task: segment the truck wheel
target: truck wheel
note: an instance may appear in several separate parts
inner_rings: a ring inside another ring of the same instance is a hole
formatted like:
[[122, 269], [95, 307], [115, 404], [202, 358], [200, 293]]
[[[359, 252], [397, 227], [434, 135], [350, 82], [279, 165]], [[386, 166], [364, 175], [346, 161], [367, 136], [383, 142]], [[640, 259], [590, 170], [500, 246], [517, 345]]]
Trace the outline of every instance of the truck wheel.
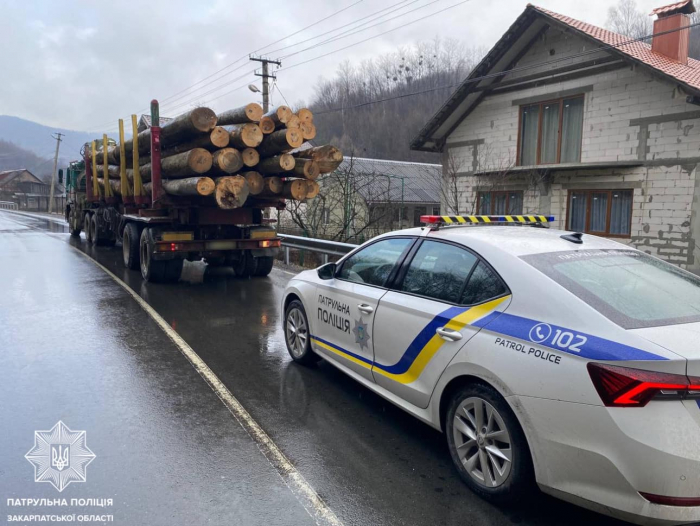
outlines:
[[274, 257], [270, 256], [264, 256], [262, 257], [255, 258], [256, 265], [254, 273], [255, 276], [263, 277], [269, 275], [273, 267], [274, 263]]
[[123, 258], [125, 267], [131, 269], [135, 270], [139, 268], [139, 261], [140, 249], [139, 245], [140, 241], [138, 229], [137, 225], [134, 223], [128, 223], [124, 229], [122, 242], [123, 248]]
[[81, 230], [80, 226], [75, 227], [77, 221], [75, 215], [75, 210], [71, 207], [66, 215], [66, 219], [69, 224], [70, 228], [70, 235], [73, 237], [80, 237]]
[[93, 214], [90, 220], [90, 240], [93, 245], [99, 245], [101, 240], [99, 239], [98, 234], [97, 218], [96, 214]]
[[234, 263], [233, 268], [237, 276], [243, 278], [247, 278], [253, 275], [255, 271], [255, 259], [249, 250], [244, 250], [241, 255], [238, 261]]
[[183, 259], [166, 260], [165, 263], [166, 263], [164, 277], [164, 281], [174, 283], [178, 282], [182, 273], [184, 263]]
[[84, 219], [84, 229], [86, 236], [86, 241], [90, 244], [92, 244], [91, 227], [91, 215], [89, 214], [85, 214]]
[[149, 282], [163, 282], [165, 278], [166, 261], [153, 259], [152, 254], [155, 248], [155, 242], [150, 228], [145, 228], [140, 237], [140, 268], [143, 279]]

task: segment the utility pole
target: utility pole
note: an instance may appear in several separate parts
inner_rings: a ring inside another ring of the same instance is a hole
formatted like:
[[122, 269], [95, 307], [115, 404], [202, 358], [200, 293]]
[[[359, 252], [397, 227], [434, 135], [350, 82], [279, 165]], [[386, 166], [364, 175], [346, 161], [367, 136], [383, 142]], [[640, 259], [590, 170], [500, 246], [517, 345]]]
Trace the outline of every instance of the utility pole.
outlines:
[[60, 143], [62, 141], [61, 137], [64, 135], [57, 132], [56, 135], [51, 136], [57, 140], [55, 153], [53, 169], [51, 178], [50, 193], [48, 212], [52, 214], [54, 203], [54, 195], [55, 181], [57, 170], [57, 166], [58, 158]]
[[262, 62], [262, 73], [255, 73], [256, 76], [262, 77], [262, 86], [263, 108], [265, 114], [269, 111], [269, 78], [276, 80], [276, 76], [273, 74], [269, 74], [269, 64], [274, 64], [281, 67], [281, 61], [260, 57], [254, 57], [252, 56], [248, 58], [252, 61]]

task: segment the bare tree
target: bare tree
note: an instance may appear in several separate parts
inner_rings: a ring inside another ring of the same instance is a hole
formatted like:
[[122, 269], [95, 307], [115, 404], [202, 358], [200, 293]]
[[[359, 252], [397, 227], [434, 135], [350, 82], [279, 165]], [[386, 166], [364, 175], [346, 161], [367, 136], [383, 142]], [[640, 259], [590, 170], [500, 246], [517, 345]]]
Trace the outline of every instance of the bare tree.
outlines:
[[359, 169], [354, 157], [350, 156], [347, 162], [334, 172], [325, 175], [318, 180], [321, 189], [317, 197], [308, 202], [290, 201], [286, 210], [293, 224], [306, 235], [340, 241], [357, 240], [360, 236], [371, 237], [381, 232], [391, 230], [400, 204], [392, 199], [392, 181], [384, 175]]
[[441, 205], [445, 214], [450, 215], [459, 215], [463, 198], [464, 191], [460, 184], [460, 178], [462, 175], [464, 162], [462, 158], [456, 154], [454, 150], [449, 150], [444, 158], [441, 186]]
[[652, 35], [652, 23], [649, 17], [640, 11], [635, 0], [619, 0], [616, 6], [610, 7], [608, 11], [608, 17], [606, 25], [609, 29], [615, 32], [631, 38], [639, 38]]

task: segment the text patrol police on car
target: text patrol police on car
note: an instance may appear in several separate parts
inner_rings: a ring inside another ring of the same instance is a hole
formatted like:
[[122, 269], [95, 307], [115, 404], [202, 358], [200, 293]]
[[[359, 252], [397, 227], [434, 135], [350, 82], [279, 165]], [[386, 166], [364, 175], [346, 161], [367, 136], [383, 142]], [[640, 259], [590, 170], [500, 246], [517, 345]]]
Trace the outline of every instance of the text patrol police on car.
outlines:
[[536, 487], [565, 500], [640, 524], [680, 524], [700, 521], [700, 278], [627, 246], [595, 236], [522, 226], [466, 227], [461, 223], [522, 223], [540, 226], [552, 218], [541, 216], [423, 216], [431, 226], [388, 233], [365, 243], [338, 262], [301, 273], [290, 281], [284, 295], [284, 331], [289, 352], [294, 360], [305, 365], [323, 358], [380, 395], [430, 425], [445, 432], [452, 459], [463, 480], [476, 493], [496, 503], [518, 500]]

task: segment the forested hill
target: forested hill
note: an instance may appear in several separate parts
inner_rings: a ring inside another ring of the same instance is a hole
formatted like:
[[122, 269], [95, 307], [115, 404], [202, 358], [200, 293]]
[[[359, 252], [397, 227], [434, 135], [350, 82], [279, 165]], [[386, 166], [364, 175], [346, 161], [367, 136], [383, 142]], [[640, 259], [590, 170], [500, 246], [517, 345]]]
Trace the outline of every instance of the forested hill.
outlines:
[[30, 151], [4, 140], [0, 140], [0, 171], [20, 169], [27, 169], [38, 177], [48, 181], [53, 167], [53, 157], [41, 157]]
[[[408, 146], [416, 135], [478, 62], [483, 51], [471, 49], [456, 41], [435, 41], [418, 44], [411, 48], [384, 55], [356, 66], [346, 63], [342, 64], [333, 79], [322, 81], [310, 106], [313, 111], [318, 133], [314, 143], [331, 143], [341, 148], [345, 154], [362, 157], [419, 162], [441, 163], [439, 155], [411, 151]], [[410, 93], [432, 90], [419, 95], [406, 96]], [[381, 99], [391, 100], [374, 104], [367, 104]]]

